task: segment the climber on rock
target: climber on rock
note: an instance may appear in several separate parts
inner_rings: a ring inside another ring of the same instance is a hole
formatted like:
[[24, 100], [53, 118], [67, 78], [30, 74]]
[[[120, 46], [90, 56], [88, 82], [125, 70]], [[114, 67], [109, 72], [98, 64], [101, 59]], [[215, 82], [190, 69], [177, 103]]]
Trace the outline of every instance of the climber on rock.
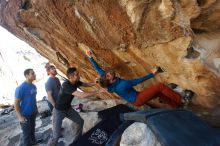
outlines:
[[133, 87], [149, 79], [154, 77], [155, 75], [159, 73], [159, 68], [154, 69], [153, 71], [145, 76], [138, 78], [130, 80], [125, 80], [120, 78], [116, 76], [114, 71], [112, 70], [107, 72], [102, 69], [93, 58], [93, 54], [92, 52], [87, 50], [86, 54], [89, 58], [89, 60], [95, 69], [98, 74], [100, 75], [99, 82], [100, 86], [104, 88], [107, 88], [108, 92], [112, 93], [114, 92], [115, 93], [133, 105], [138, 107], [148, 103], [150, 100], [155, 98], [160, 97], [161, 100], [166, 102], [167, 106], [162, 108], [178, 108], [187, 103], [188, 103], [188, 100], [194, 95], [187, 91], [183, 96], [175, 92], [170, 88], [162, 83], [158, 83], [148, 88], [146, 88], [142, 91], [140, 92], [136, 91]]

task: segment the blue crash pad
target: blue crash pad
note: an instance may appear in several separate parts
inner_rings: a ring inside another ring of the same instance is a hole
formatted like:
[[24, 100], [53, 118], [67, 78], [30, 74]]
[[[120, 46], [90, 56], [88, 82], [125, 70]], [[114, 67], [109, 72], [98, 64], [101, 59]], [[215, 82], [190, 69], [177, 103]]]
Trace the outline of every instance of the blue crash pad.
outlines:
[[150, 109], [149, 111], [145, 112], [141, 111], [129, 113], [122, 114], [121, 117], [122, 120], [132, 120], [146, 123], [158, 139], [162, 146], [220, 146], [220, 134], [216, 131], [194, 114], [192, 112], [184, 110], [176, 109], [178, 110], [156, 109]]

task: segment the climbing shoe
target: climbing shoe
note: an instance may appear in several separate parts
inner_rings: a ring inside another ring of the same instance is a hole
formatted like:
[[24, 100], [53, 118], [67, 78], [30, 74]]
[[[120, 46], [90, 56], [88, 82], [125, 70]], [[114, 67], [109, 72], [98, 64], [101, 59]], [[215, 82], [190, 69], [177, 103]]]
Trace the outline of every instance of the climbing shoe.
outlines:
[[182, 101], [182, 105], [185, 109], [187, 107], [193, 97], [195, 93], [193, 91], [189, 90], [184, 90], [183, 92]]
[[194, 92], [190, 90], [184, 90], [184, 92], [183, 99], [186, 100], [190, 101], [194, 95]]

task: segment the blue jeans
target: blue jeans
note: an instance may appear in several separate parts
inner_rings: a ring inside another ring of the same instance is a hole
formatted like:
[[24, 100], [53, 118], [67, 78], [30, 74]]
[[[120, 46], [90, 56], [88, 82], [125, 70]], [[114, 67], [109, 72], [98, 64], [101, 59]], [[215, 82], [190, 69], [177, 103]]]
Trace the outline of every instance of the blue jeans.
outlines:
[[66, 117], [74, 122], [79, 125], [79, 129], [77, 131], [77, 138], [82, 135], [83, 125], [84, 125], [84, 121], [80, 116], [74, 109], [70, 108], [67, 110], [63, 111], [57, 110], [55, 107], [53, 110], [53, 135], [51, 139], [49, 140], [48, 145], [49, 146], [56, 146], [58, 142], [58, 140], [61, 134], [61, 130], [62, 120]]
[[27, 120], [26, 122], [22, 123], [20, 121], [21, 131], [22, 129], [22, 134], [20, 146], [31, 146], [34, 142], [35, 144], [36, 139], [35, 138], [35, 126], [36, 114], [34, 114], [30, 116], [24, 116]]

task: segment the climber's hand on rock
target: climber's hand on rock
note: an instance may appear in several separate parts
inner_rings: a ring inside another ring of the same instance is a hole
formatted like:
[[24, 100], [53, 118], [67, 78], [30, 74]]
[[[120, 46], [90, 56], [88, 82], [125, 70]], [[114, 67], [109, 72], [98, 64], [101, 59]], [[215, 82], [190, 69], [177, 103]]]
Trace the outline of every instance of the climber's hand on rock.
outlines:
[[156, 67], [155, 67], [150, 71], [155, 75], [159, 73], [163, 72], [161, 68], [158, 66]]
[[93, 55], [92, 51], [88, 50], [86, 50], [86, 54], [89, 58], [93, 57]]
[[95, 78], [95, 83], [98, 84], [99, 82], [99, 78]]

